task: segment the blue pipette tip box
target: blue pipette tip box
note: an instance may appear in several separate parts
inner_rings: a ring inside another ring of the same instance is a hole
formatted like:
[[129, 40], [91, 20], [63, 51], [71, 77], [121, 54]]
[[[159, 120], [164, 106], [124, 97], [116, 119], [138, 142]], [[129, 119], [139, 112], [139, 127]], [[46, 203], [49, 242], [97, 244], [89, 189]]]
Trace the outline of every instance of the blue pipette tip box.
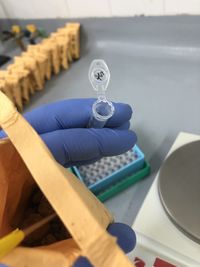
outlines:
[[78, 178], [95, 194], [97, 195], [102, 192], [109, 188], [113, 185], [120, 182], [125, 178], [137, 173], [137, 172], [145, 167], [145, 158], [143, 153], [136, 144], [132, 149], [125, 153], [117, 156], [111, 157], [105, 157], [98, 161], [92, 164], [77, 167], [77, 166], [73, 167], [73, 171]]

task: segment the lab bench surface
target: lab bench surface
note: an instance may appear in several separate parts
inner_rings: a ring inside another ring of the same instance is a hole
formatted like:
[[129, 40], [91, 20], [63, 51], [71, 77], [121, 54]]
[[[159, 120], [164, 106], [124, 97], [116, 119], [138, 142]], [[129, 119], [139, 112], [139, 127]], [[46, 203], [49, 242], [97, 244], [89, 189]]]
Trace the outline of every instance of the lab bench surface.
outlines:
[[[107, 63], [111, 72], [111, 80], [108, 90], [108, 96], [112, 101], [129, 103], [133, 109], [133, 116], [130, 127], [137, 132], [139, 146], [145, 154], [152, 167], [152, 174], [105, 203], [114, 215], [117, 221], [132, 224], [160, 166], [180, 130], [196, 134], [200, 134], [200, 125], [199, 121], [200, 111], [200, 16], [170, 16], [168, 17], [149, 17], [76, 19], [82, 24], [81, 35], [81, 58], [71, 65], [70, 69], [61, 73], [46, 83], [45, 89], [33, 96], [29, 105], [25, 111], [29, 111], [42, 104], [65, 98], [77, 98], [96, 97], [88, 79], [88, 69], [91, 61], [96, 58], [103, 58]], [[69, 20], [62, 19], [50, 20], [26, 20], [17, 22], [24, 25], [32, 22], [50, 32], [63, 25]], [[4, 51], [12, 55], [17, 54], [17, 49], [10, 51]], [[7, 25], [14, 22], [0, 20], [0, 23]]]

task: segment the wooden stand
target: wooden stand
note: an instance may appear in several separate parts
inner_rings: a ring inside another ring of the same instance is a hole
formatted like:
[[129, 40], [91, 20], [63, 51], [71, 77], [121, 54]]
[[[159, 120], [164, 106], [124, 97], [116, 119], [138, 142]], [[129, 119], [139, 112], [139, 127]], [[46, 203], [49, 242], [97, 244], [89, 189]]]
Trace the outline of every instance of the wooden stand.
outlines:
[[[45, 85], [45, 81], [50, 79], [52, 77], [52, 73], [56, 75], [59, 74], [62, 69], [66, 70], [70, 67], [70, 62], [79, 58], [80, 56], [80, 23], [67, 23], [63, 28], [59, 28], [56, 32], [51, 34], [49, 38], [44, 39], [41, 43], [34, 45], [29, 45], [26, 52], [24, 52], [19, 56], [14, 58], [14, 63], [8, 66], [6, 71], [1, 71], [3, 75], [0, 74], [0, 90], [5, 93], [11, 100], [15, 104], [19, 111], [22, 111], [24, 104], [28, 103], [31, 95], [38, 91], [43, 90]], [[19, 85], [11, 83], [12, 79], [17, 79]], [[10, 92], [8, 89], [8, 83], [10, 88]], [[8, 77], [11, 77], [11, 80], [8, 80]], [[19, 93], [22, 99], [19, 99]], [[5, 75], [7, 71], [9, 75]], [[1, 81], [5, 79], [5, 82]], [[15, 87], [16, 89], [11, 89]], [[21, 90], [21, 92], [17, 91]]]

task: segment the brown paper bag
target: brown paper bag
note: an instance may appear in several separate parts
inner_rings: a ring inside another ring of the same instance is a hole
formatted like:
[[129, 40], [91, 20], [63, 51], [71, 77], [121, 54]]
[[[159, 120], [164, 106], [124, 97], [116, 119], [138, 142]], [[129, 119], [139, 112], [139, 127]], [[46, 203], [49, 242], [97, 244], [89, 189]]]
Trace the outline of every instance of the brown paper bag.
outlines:
[[24, 67], [20, 64], [17, 64], [15, 63], [8, 66], [7, 69], [10, 72], [8, 73], [14, 74], [19, 76], [20, 80], [20, 85], [22, 89], [22, 94], [23, 102], [27, 103], [28, 102], [30, 97], [29, 96], [31, 92], [30, 75], [30, 71], [27, 70], [23, 68]]
[[0, 78], [0, 91], [2, 91], [14, 104], [14, 101], [12, 93], [10, 88], [7, 84], [5, 79]]
[[43, 90], [44, 86], [44, 80], [42, 76], [44, 69], [41, 74], [41, 68], [40, 63], [41, 65], [41, 60], [37, 59], [27, 52], [23, 52], [21, 55], [22, 59], [24, 60], [24, 64], [31, 69], [32, 69], [33, 75], [35, 79], [37, 86], [37, 88], [36, 89], [40, 91], [41, 90]]
[[60, 63], [63, 69], [67, 69], [69, 68], [68, 55], [68, 39], [65, 39], [67, 38], [63, 36], [58, 34], [59, 33], [52, 33], [51, 36], [52, 39], [55, 40], [60, 48], [59, 50], [60, 52], [60, 56], [59, 54], [60, 59]]
[[15, 104], [17, 108], [21, 113], [23, 109], [22, 93], [22, 89], [20, 85], [20, 78], [16, 75], [11, 74], [7, 76], [6, 84], [7, 84], [11, 91], [14, 99]]
[[24, 62], [25, 61], [21, 58], [23, 57], [14, 57], [14, 64], [21, 65], [21, 69], [22, 68], [26, 70], [29, 72], [29, 95], [30, 95], [34, 94], [37, 89], [38, 86], [32, 70], [33, 68], [33, 66], [31, 66]]
[[27, 54], [28, 54], [35, 59], [39, 67], [40, 72], [43, 85], [44, 85], [47, 72], [47, 68], [48, 60], [47, 55], [44, 54], [40, 52], [39, 51], [37, 47], [37, 45], [30, 45], [29, 47], [28, 45]]
[[23, 212], [27, 200], [31, 191], [32, 186], [34, 185], [34, 181], [31, 176], [29, 171], [25, 166], [22, 160], [16, 150], [12, 144], [8, 139], [3, 139], [5, 140], [0, 140], [0, 198], [0, 237], [10, 232], [12, 228], [12, 223], [16, 224]]
[[0, 72], [0, 79], [4, 80], [5, 82], [4, 90], [6, 94], [16, 106], [20, 112], [23, 108], [22, 97], [22, 90], [20, 82], [20, 77], [16, 74], [12, 74], [7, 70]]
[[61, 28], [58, 28], [56, 32], [56, 34], [57, 34], [66, 38], [68, 54], [68, 61], [71, 62], [73, 61], [72, 53], [73, 53], [72, 49], [71, 36], [69, 33], [68, 29], [65, 27]]
[[[0, 237], [12, 231], [16, 226], [20, 226], [19, 222], [20, 222], [24, 211], [26, 208], [26, 204], [32, 190], [36, 185], [24, 163], [14, 147], [8, 139], [0, 140]], [[32, 267], [42, 267], [40, 266], [49, 267], [60, 266], [67, 267], [71, 266], [72, 262], [80, 255], [80, 250], [72, 239], [68, 239], [51, 245], [47, 247], [28, 248], [22, 247], [17, 248], [0, 261], [13, 267], [19, 267], [23, 266]]]
[[37, 66], [37, 62], [32, 58], [26, 54], [22, 55], [24, 56], [18, 57], [14, 57], [14, 62], [22, 65], [26, 70], [30, 71], [31, 78], [31, 82], [32, 86], [31, 89], [33, 90], [32, 93], [34, 93], [36, 89], [37, 90], [42, 90], [43, 88], [42, 80], [40, 74], [39, 67]]
[[40, 69], [42, 73], [43, 78], [45, 81], [45, 79], [49, 80], [51, 77], [51, 61], [50, 56], [44, 49], [43, 51], [39, 48], [41, 47], [40, 44], [36, 44], [38, 45], [29, 45], [27, 49], [27, 52], [31, 54], [34, 58], [39, 60], [41, 65], [40, 64]]
[[41, 52], [41, 53], [47, 57], [47, 64], [46, 75], [46, 79], [49, 80], [51, 79], [52, 71], [53, 65], [52, 67], [52, 62], [51, 49], [49, 48], [44, 47], [44, 45], [40, 44], [36, 44], [38, 45], [34, 47], [37, 47], [37, 51]]
[[35, 181], [73, 238], [41, 248], [26, 248], [20, 247], [13, 250], [12, 252], [2, 259], [2, 263], [9, 264], [14, 267], [20, 267], [24, 266], [31, 267], [50, 267], [57, 266], [70, 267], [78, 255], [82, 255], [88, 258], [93, 265], [97, 267], [134, 267], [129, 260], [118, 246], [115, 238], [109, 235], [106, 231], [107, 226], [113, 221], [112, 217], [108, 211], [104, 206], [75, 176], [56, 162], [44, 143], [33, 129], [23, 117], [17, 112], [12, 103], [1, 91], [0, 93], [0, 125], [8, 135], [9, 139], [1, 141], [0, 152], [4, 153], [4, 157], [0, 157], [0, 177], [1, 191], [0, 212], [1, 224], [0, 226], [2, 234], [8, 232], [14, 222], [19, 220], [21, 211], [26, 205], [26, 201], [31, 187], [32, 187]]
[[69, 35], [71, 40], [72, 50], [72, 57], [75, 59], [79, 59], [80, 55], [80, 23], [68, 23], [67, 22], [66, 27], [69, 32]]
[[59, 52], [59, 48], [58, 44], [49, 38], [45, 39], [44, 39], [41, 44], [43, 47], [43, 49], [45, 49], [50, 52], [52, 65], [53, 70], [54, 74], [58, 74], [60, 71], [60, 63]]
[[5, 70], [0, 70], [0, 79], [6, 80], [5, 79], [7, 74], [9, 74], [9, 71]]

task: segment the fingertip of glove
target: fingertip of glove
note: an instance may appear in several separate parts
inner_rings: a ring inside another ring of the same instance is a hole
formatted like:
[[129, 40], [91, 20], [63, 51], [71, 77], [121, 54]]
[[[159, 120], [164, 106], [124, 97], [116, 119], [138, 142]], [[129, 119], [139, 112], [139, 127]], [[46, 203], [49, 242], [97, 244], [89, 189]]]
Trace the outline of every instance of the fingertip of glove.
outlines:
[[106, 125], [109, 127], [119, 127], [123, 124], [131, 119], [133, 111], [131, 106], [129, 104], [121, 103], [113, 103], [115, 108], [115, 110], [114, 114], [108, 121]]
[[135, 145], [137, 141], [137, 137], [135, 132], [131, 130], [125, 130], [127, 131], [123, 131], [123, 133], [121, 132], [120, 134], [121, 138], [121, 142], [123, 142], [123, 151], [120, 153], [124, 153], [133, 147], [135, 146], [133, 145]]
[[130, 252], [135, 248], [136, 244], [136, 235], [133, 229], [129, 226], [123, 223], [113, 223], [112, 225], [111, 223], [107, 229], [107, 230], [110, 234], [116, 237], [117, 237], [117, 242], [118, 244], [125, 253], [129, 253]]
[[115, 105], [116, 110], [120, 110], [118, 111], [125, 114], [131, 118], [133, 111], [132, 107], [128, 104], [126, 103], [114, 103], [114, 107]]
[[133, 147], [137, 141], [137, 136], [135, 132], [131, 130], [128, 130], [129, 141], [131, 145], [131, 147]]
[[3, 130], [1, 130], [0, 133], [0, 139], [3, 138], [5, 138], [7, 136]]
[[78, 258], [74, 264], [73, 267], [93, 267], [90, 263], [86, 258], [81, 256], [81, 257]]

